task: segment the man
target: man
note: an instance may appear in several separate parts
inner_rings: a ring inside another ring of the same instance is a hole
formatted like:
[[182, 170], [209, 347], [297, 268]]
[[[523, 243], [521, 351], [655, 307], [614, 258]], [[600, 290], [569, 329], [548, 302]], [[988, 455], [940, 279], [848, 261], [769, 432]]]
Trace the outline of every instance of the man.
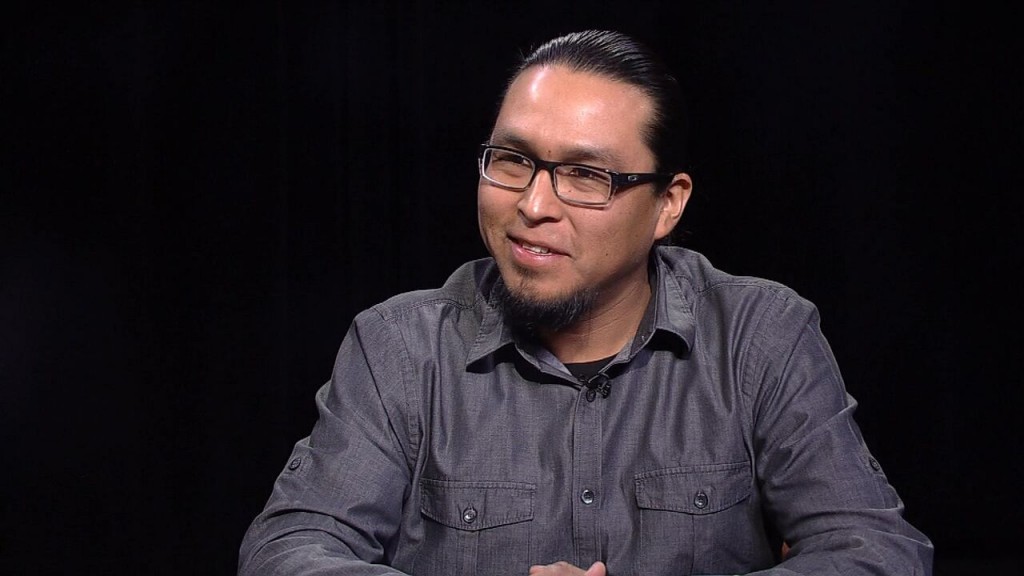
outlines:
[[299, 442], [241, 546], [239, 574], [587, 575], [780, 574], [931, 574], [932, 544], [902, 518], [902, 503], [861, 439], [844, 386], [811, 304], [779, 283], [724, 274], [695, 252], [665, 245], [691, 195], [691, 178], [682, 171], [681, 106], [675, 81], [643, 46], [618, 33], [589, 31], [553, 39], [528, 56], [507, 87], [492, 132], [479, 157], [478, 207], [480, 232], [492, 258], [465, 264], [439, 289], [399, 295], [358, 315], [340, 348], [332, 378], [317, 394], [319, 419], [310, 436]]

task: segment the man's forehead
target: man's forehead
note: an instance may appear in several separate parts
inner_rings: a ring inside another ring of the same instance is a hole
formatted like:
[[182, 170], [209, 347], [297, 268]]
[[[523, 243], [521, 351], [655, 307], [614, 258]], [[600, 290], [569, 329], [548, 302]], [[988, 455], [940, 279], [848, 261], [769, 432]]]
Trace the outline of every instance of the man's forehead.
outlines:
[[637, 87], [609, 77], [588, 72], [573, 71], [563, 66], [539, 66], [524, 70], [511, 84], [502, 102], [491, 136], [491, 143], [515, 148], [549, 160], [607, 165], [634, 164], [639, 153], [650, 154], [644, 137], [654, 107], [649, 97]]
[[506, 127], [496, 126], [491, 135], [490, 143], [508, 147], [539, 156], [543, 159], [587, 163], [597, 163], [613, 165], [624, 161], [620, 153], [613, 149], [596, 143], [583, 141], [568, 141], [563, 143], [556, 149], [543, 146], [526, 136]]

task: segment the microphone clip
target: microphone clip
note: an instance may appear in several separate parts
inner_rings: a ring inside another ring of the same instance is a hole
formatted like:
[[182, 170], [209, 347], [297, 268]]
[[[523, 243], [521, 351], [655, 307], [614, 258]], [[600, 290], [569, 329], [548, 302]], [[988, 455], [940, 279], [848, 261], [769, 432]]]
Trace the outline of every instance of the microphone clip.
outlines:
[[584, 383], [587, 389], [586, 394], [586, 399], [591, 402], [595, 399], [598, 393], [603, 398], [607, 398], [610, 394], [610, 390], [611, 388], [609, 379], [605, 374], [601, 373], [594, 376]]

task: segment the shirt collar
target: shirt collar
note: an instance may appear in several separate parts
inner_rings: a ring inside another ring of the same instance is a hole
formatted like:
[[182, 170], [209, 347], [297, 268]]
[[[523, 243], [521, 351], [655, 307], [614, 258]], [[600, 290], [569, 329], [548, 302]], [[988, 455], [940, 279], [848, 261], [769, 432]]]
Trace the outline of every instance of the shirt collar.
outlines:
[[695, 331], [693, 317], [685, 288], [675, 276], [671, 273], [657, 247], [652, 252], [650, 261], [649, 274], [652, 295], [640, 325], [630, 345], [619, 354], [619, 358], [625, 357], [630, 359], [644, 347], [667, 347], [682, 356], [691, 348]]
[[495, 353], [501, 348], [515, 343], [515, 338], [512, 328], [504, 322], [500, 311], [495, 307], [491, 293], [498, 280], [500, 274], [496, 265], [492, 260], [481, 280], [480, 284], [481, 298], [477, 301], [482, 308], [482, 316], [480, 325], [467, 359], [467, 366]]

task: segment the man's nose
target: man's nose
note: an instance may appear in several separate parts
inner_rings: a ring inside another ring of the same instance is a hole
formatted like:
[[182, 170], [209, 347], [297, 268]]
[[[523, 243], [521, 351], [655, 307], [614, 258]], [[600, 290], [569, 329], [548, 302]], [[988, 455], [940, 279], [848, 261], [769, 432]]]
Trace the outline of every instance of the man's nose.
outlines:
[[536, 221], [559, 219], [564, 206], [561, 200], [557, 197], [554, 186], [554, 176], [551, 171], [542, 169], [537, 172], [530, 186], [523, 192], [518, 205], [519, 210], [528, 221]]

